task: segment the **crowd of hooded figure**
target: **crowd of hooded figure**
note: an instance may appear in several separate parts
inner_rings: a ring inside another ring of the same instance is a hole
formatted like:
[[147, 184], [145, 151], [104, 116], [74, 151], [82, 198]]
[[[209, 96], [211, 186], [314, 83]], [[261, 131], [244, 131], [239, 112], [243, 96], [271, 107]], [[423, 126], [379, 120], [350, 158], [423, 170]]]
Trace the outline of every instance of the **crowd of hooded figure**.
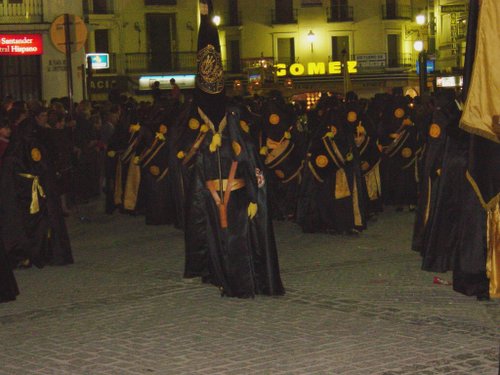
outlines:
[[[151, 104], [138, 103], [124, 96], [111, 97], [109, 102], [98, 105], [83, 101], [76, 106], [74, 119], [68, 120], [66, 106], [54, 99], [47, 108], [38, 102], [4, 102], [0, 132], [1, 172], [1, 266], [7, 268], [69, 264], [74, 261], [64, 219], [75, 207], [104, 192], [106, 213], [120, 212], [144, 216], [147, 225], [171, 224], [186, 231], [186, 261], [185, 278], [199, 276], [219, 286], [223, 294], [244, 297], [260, 294], [284, 294], [277, 269], [268, 277], [275, 280], [262, 286], [248, 285], [240, 291], [230, 290], [253, 281], [227, 282], [228, 271], [219, 271], [226, 276], [213, 279], [218, 273], [215, 261], [199, 261], [211, 256], [199, 248], [207, 241], [206, 231], [211, 229], [207, 214], [202, 215], [196, 202], [207, 198], [196, 193], [197, 175], [211, 173], [209, 167], [197, 165], [204, 144], [210, 153], [221, 141], [210, 131], [211, 121], [187, 93], [182, 104], [163, 98]], [[369, 100], [359, 99], [353, 91], [344, 97], [324, 92], [313, 109], [306, 111], [302, 102], [290, 103], [277, 90], [263, 96], [225, 98], [228, 106], [237, 110], [238, 139], [234, 138], [230, 144], [233, 159], [243, 158], [245, 149], [251, 147], [258, 159], [241, 160], [239, 165], [253, 165], [248, 175], [256, 182], [255, 194], [248, 207], [248, 216], [253, 218], [251, 210], [266, 207], [269, 219], [295, 221], [303, 231], [355, 235], [366, 229], [368, 221], [390, 204], [398, 210], [416, 210], [413, 249], [421, 253], [424, 260], [423, 269], [444, 272], [453, 268], [451, 255], [435, 254], [436, 238], [432, 223], [435, 182], [440, 177], [446, 126], [452, 133], [460, 114], [454, 92], [448, 90], [424, 101], [403, 96], [400, 89], [390, 94], [379, 94]], [[233, 172], [231, 194], [235, 205], [238, 198], [238, 184], [251, 192], [248, 181]], [[19, 292], [11, 275], [1, 285], [7, 286], [0, 299], [11, 300]], [[264, 222], [254, 230], [258, 241], [270, 236], [269, 244], [274, 247], [274, 234], [263, 228], [270, 224]], [[263, 255], [262, 263], [271, 263], [277, 268], [276, 249]], [[221, 208], [216, 188], [206, 184], [216, 208]], [[239, 220], [219, 211], [218, 225], [224, 228], [223, 220]], [[225, 233], [223, 241], [238, 241], [238, 233]], [[260, 197], [257, 193], [265, 180], [268, 195]], [[245, 259], [234, 259], [239, 268]]]

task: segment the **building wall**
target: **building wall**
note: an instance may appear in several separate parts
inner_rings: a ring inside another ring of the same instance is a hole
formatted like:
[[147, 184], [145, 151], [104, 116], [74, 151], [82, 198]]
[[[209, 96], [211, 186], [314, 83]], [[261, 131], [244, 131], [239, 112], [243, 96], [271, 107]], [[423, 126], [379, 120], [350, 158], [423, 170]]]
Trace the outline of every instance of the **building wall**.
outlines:
[[[68, 96], [68, 83], [66, 65], [66, 58], [65, 54], [56, 49], [51, 41], [48, 29], [44, 31], [44, 53], [42, 56], [42, 94], [44, 99], [49, 100], [55, 97], [63, 97]], [[81, 1], [50, 0], [44, 2], [44, 20], [50, 23], [62, 14], [68, 13], [76, 15], [82, 18], [82, 5]], [[73, 101], [77, 102], [83, 99], [84, 95], [83, 90], [82, 76], [83, 74], [82, 65], [85, 61], [85, 51], [83, 47], [81, 50], [71, 54], [73, 90]]]

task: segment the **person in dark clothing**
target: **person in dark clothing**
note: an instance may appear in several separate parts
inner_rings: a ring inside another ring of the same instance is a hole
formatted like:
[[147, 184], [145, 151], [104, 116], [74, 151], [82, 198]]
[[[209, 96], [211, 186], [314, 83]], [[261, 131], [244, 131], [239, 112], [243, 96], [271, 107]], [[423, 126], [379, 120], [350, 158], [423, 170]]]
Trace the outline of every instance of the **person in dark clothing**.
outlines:
[[46, 128], [42, 127], [47, 116], [41, 115], [47, 111], [42, 109], [38, 112], [20, 123], [3, 160], [3, 164], [0, 176], [0, 218], [3, 242], [8, 256], [14, 266], [29, 266], [33, 264], [39, 267], [49, 264], [60, 265], [73, 263], [73, 259], [70, 242], [63, 216], [56, 181], [55, 171], [46, 148]]
[[0, 239], [0, 303], [5, 302], [12, 301], [16, 299], [17, 295], [19, 295], [19, 291], [16, 280], [12, 271], [10, 263], [5, 253], [3, 242]]
[[249, 135], [241, 129], [239, 108], [226, 106], [223, 72], [217, 29], [210, 20], [213, 13], [211, 0], [200, 0], [201, 21], [198, 42], [198, 70], [194, 103], [195, 109], [187, 122], [203, 124], [206, 134], [193, 158], [193, 170], [186, 202], [185, 252], [186, 256], [184, 278], [198, 277], [219, 287], [223, 296], [244, 298], [253, 297], [257, 294], [276, 295], [285, 294], [280, 278], [277, 254], [272, 225], [267, 207], [266, 183], [263, 173], [263, 166]]

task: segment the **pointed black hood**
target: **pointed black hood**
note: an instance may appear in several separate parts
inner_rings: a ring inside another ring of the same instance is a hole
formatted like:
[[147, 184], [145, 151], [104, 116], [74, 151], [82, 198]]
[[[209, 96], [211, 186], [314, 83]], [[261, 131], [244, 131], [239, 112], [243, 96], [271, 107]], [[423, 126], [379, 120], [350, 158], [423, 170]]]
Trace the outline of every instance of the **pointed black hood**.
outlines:
[[217, 128], [225, 113], [225, 101], [224, 78], [221, 54], [221, 50], [217, 28], [212, 21], [213, 13], [213, 6], [211, 0], [200, 0], [199, 4], [201, 20], [198, 35], [197, 62], [198, 66], [196, 79], [195, 96], [195, 103], [201, 108]]

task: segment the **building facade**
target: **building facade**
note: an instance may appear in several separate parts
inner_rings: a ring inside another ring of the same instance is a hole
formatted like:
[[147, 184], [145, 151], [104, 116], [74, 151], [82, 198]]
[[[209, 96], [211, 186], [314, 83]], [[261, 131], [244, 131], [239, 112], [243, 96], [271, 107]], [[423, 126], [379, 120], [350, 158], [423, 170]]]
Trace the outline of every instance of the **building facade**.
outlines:
[[[50, 29], [53, 22], [60, 16], [65, 14], [82, 17], [82, 3], [78, 1], [52, 0], [0, 0], [0, 97], [11, 96], [17, 99], [44, 99], [48, 100], [55, 97], [69, 96], [68, 81], [70, 81], [72, 94], [77, 101], [83, 97], [83, 70], [84, 52], [83, 43], [85, 25], [81, 23], [73, 29], [74, 49], [81, 48], [70, 55], [72, 62], [69, 71], [64, 49], [59, 44], [59, 49], [52, 41]], [[62, 25], [58, 24], [53, 33], [54, 40], [60, 40], [64, 33]], [[77, 30], [79, 34], [80, 40], [75, 39]], [[71, 78], [67, 75], [71, 72]]]
[[[421, 40], [432, 70], [438, 75], [459, 75], [465, 50], [466, 0], [213, 0], [215, 11], [220, 21], [219, 30], [229, 92], [235, 80], [241, 82], [244, 88], [252, 86], [286, 87], [294, 92], [325, 89], [342, 90], [344, 66], [348, 67], [353, 89], [365, 95], [387, 91], [398, 85], [419, 91], [416, 68], [419, 52], [414, 49], [414, 42]], [[9, 63], [0, 63], [1, 95], [50, 98], [64, 96], [67, 91], [66, 56], [55, 48], [50, 35], [50, 25], [61, 14], [68, 13], [82, 16], [88, 32], [83, 50], [71, 54], [75, 101], [90, 94], [94, 100], [105, 99], [108, 91], [113, 88], [139, 96], [148, 94], [150, 81], [160, 80], [162, 86], [168, 88], [168, 79], [173, 76], [186, 88], [192, 88], [196, 64], [196, 50], [198, 21], [198, 0], [0, 0], [0, 34], [19, 35], [39, 32], [43, 39], [43, 54], [31, 56], [8, 56]], [[85, 53], [108, 54], [109, 66], [84, 72]], [[29, 65], [22, 74], [38, 78], [38, 89], [33, 78], [29, 87], [8, 69], [25, 64]], [[420, 26], [415, 20], [416, 15], [425, 15], [425, 22]], [[1, 62], [6, 60], [0, 50]], [[429, 85], [434, 77], [430, 74]]]

